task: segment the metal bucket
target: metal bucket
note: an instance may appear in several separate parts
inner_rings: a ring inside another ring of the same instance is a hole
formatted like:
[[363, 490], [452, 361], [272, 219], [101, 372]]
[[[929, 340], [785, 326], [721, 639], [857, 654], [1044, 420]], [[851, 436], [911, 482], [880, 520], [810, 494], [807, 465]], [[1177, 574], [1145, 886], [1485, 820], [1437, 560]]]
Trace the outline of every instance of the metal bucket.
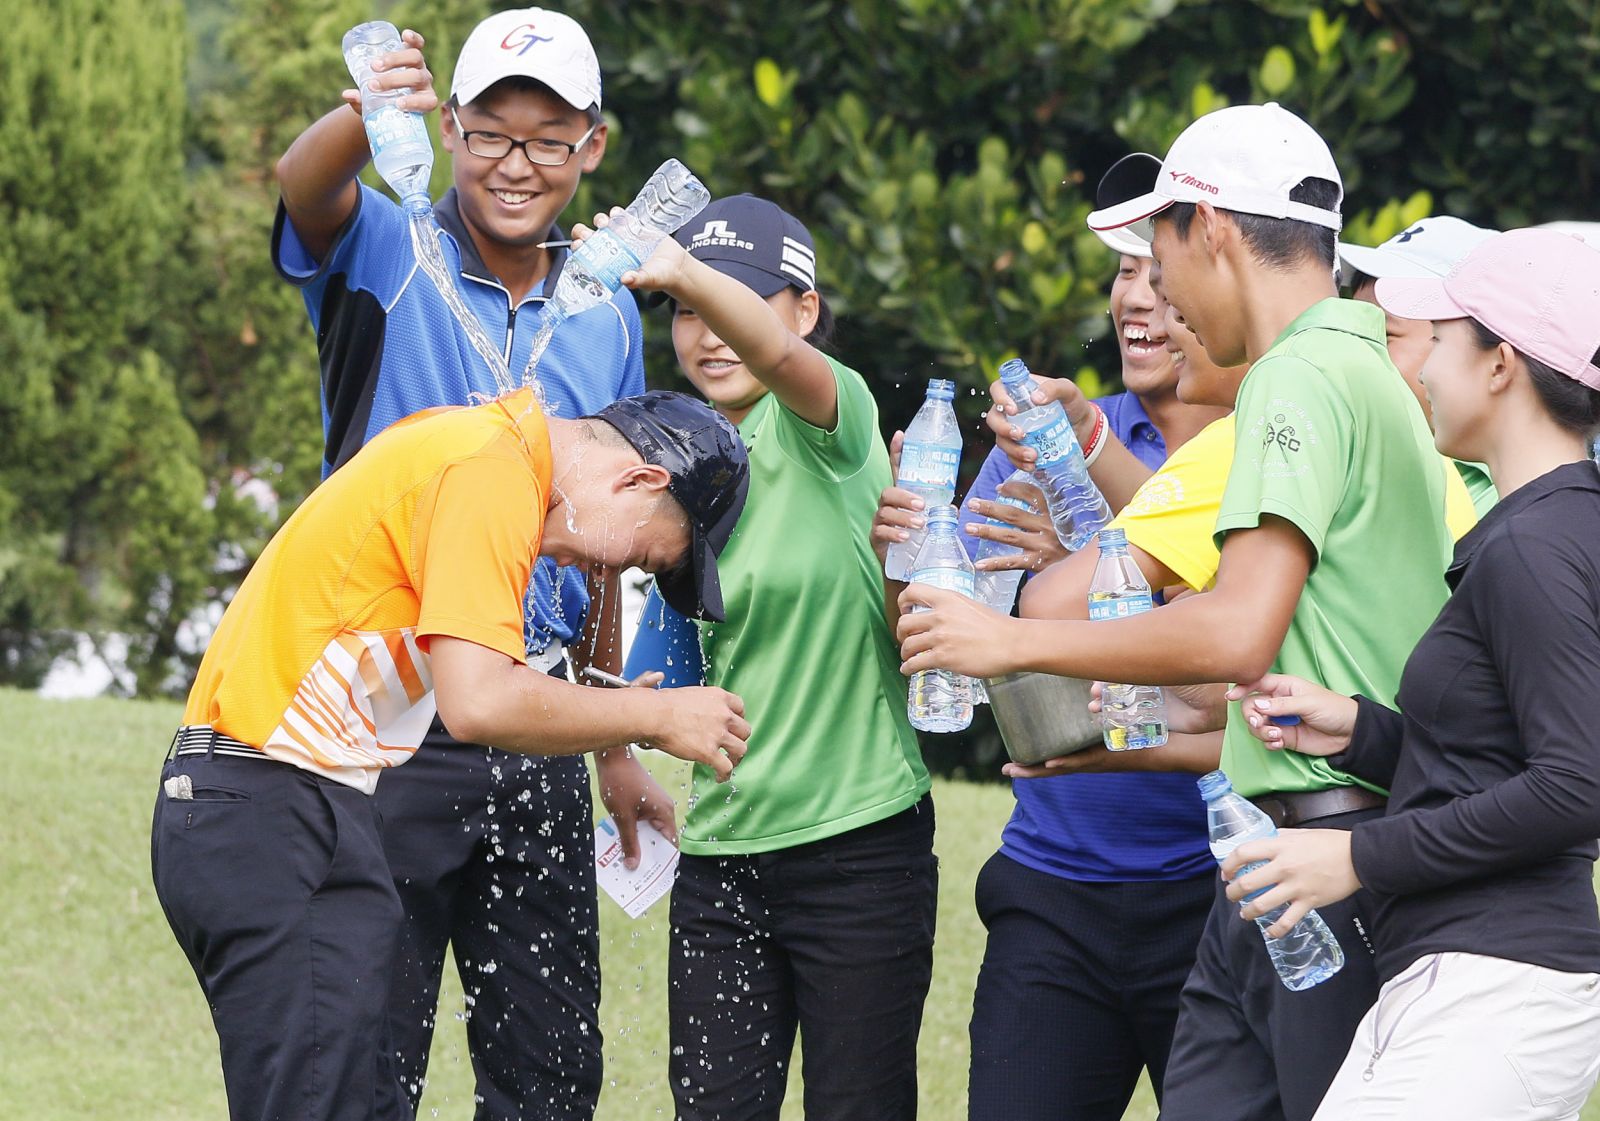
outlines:
[[1086, 710], [1092, 683], [1079, 679], [1032, 672], [1013, 674], [985, 680], [990, 706], [1010, 758], [1017, 763], [1032, 765], [1103, 743], [1098, 717]]

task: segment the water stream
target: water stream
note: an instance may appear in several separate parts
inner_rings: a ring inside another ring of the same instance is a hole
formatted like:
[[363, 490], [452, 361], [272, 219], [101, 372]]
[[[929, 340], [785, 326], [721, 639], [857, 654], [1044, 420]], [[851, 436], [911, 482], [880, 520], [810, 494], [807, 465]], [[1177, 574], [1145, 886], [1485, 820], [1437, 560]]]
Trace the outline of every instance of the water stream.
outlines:
[[488, 336], [478, 318], [467, 306], [457, 285], [454, 273], [445, 260], [440, 240], [440, 232], [431, 206], [410, 211], [410, 230], [414, 254], [422, 270], [432, 281], [467, 336], [472, 346], [488, 365], [499, 394], [509, 393], [521, 387], [511, 376], [505, 356]]

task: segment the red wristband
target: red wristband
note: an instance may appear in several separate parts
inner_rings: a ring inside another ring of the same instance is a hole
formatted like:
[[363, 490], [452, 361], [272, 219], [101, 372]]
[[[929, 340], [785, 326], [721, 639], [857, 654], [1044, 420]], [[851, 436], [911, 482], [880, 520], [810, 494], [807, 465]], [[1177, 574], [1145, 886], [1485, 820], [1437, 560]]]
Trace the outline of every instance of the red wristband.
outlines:
[[1096, 415], [1095, 423], [1089, 438], [1083, 446], [1084, 461], [1086, 466], [1092, 465], [1106, 443], [1105, 437], [1108, 426], [1108, 419], [1103, 409], [1096, 405], [1090, 404], [1095, 411]]

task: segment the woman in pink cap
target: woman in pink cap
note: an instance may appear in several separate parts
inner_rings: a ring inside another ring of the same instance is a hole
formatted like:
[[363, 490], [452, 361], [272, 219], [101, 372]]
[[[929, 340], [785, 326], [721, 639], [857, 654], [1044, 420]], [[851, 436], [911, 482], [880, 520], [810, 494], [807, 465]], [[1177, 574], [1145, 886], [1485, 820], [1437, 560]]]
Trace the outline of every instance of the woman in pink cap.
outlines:
[[1368, 887], [1381, 901], [1372, 936], [1383, 986], [1316, 1116], [1319, 1121], [1447, 1118], [1451, 1121], [1576, 1118], [1600, 1074], [1600, 920], [1592, 880], [1600, 820], [1600, 471], [1586, 453], [1600, 425], [1600, 251], [1555, 230], [1523, 229], [1487, 239], [1443, 278], [1379, 280], [1377, 300], [1396, 317], [1433, 320], [1435, 345], [1422, 371], [1441, 453], [1487, 464], [1502, 500], [1459, 544], [1447, 576], [1453, 594], [1406, 664], [1395, 711], [1387, 698], [1343, 697], [1297, 677], [1273, 676], [1239, 689], [1253, 733], [1268, 746], [1314, 754], [1392, 791], [1385, 815], [1348, 830], [1293, 830], [1238, 848], [1223, 867], [1233, 897], [1247, 920], [1288, 904], [1271, 933], [1283, 934], [1309, 910]]

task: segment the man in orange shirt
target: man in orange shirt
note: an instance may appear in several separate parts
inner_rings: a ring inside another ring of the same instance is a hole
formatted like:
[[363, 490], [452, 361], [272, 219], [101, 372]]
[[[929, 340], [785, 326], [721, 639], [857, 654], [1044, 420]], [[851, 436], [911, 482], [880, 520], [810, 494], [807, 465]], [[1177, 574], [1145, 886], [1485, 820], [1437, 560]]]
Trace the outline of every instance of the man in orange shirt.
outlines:
[[384, 769], [400, 765], [415, 751], [435, 714], [459, 741], [542, 755], [571, 754], [638, 743], [711, 767], [725, 780], [744, 753], [749, 729], [738, 697], [717, 689], [595, 691], [569, 684], [524, 665], [523, 595], [536, 556], [609, 570], [633, 565], [655, 572], [668, 603], [694, 616], [722, 618], [716, 562], [743, 508], [748, 464], [736, 431], [709, 408], [679, 393], [625, 398], [582, 420], [547, 419], [527, 389], [480, 406], [430, 409], [388, 428], [312, 494], [275, 535], [230, 603], [202, 661], [158, 794], [151, 843], [156, 894], [214, 1012], [231, 1118], [372, 1121], [407, 1116], [384, 1040], [388, 982], [401, 908], [387, 865], [371, 796]]

